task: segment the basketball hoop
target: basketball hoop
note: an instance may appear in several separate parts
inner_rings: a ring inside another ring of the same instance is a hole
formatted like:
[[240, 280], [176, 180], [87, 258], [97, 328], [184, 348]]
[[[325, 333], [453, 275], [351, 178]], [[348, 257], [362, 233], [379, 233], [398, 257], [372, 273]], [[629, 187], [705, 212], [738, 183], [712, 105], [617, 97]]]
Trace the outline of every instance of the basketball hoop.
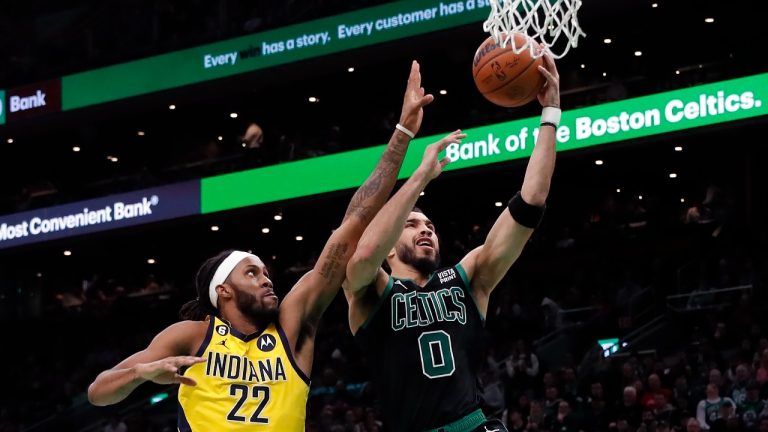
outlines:
[[[503, 48], [509, 43], [516, 54], [527, 48], [533, 57], [541, 57], [546, 50], [550, 52], [554, 58], [559, 59], [566, 55], [571, 47], [577, 47], [579, 36], [587, 36], [578, 25], [577, 13], [582, 4], [582, 0], [490, 0], [491, 12], [488, 18], [483, 25], [483, 29], [491, 34], [497, 44]], [[518, 46], [512, 34], [515, 32], [525, 34], [543, 46], [545, 50], [536, 50], [528, 37], [522, 46]]]

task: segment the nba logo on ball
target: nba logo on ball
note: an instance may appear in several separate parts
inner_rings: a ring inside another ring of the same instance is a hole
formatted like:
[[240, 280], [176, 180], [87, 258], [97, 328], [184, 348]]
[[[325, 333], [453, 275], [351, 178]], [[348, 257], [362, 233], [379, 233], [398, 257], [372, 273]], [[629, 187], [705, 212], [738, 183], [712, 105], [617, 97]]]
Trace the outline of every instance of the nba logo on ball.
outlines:
[[269, 334], [264, 334], [258, 338], [257, 346], [261, 351], [268, 352], [274, 349], [276, 345], [276, 341], [275, 337]]
[[5, 122], [5, 111], [4, 107], [5, 101], [5, 92], [4, 90], [0, 90], [0, 124], [4, 124]]

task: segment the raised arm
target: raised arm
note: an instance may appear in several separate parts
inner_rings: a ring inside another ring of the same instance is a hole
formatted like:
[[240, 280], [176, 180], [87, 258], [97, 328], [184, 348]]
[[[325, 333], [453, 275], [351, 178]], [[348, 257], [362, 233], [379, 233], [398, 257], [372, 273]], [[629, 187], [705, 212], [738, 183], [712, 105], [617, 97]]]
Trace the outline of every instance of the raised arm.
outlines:
[[130, 356], [111, 369], [101, 372], [88, 389], [88, 399], [93, 405], [102, 406], [114, 404], [124, 400], [136, 387], [145, 382], [150, 381], [161, 384], [168, 384], [177, 383], [187, 385], [196, 385], [196, 381], [178, 374], [179, 368], [190, 366], [204, 361], [203, 358], [188, 356], [196, 342], [201, 343], [208, 325], [204, 322], [190, 321], [183, 321], [170, 326], [157, 335], [147, 348]]
[[484, 312], [487, 307], [487, 297], [519, 256], [523, 248], [530, 237], [546, 202], [555, 165], [556, 124], [559, 120], [559, 77], [554, 61], [550, 55], [546, 54], [544, 60], [546, 67], [539, 66], [540, 71], [548, 81], [537, 98], [544, 108], [546, 115], [543, 114], [535, 147], [529, 160], [520, 194], [511, 201], [508, 209], [503, 210], [487, 236], [485, 243], [468, 254], [461, 262], [471, 282], [473, 293], [480, 309]]
[[379, 271], [381, 264], [398, 239], [408, 216], [419, 196], [429, 182], [440, 174], [444, 166], [451, 161], [447, 157], [438, 161], [438, 155], [449, 145], [453, 143], [459, 143], [466, 135], [457, 130], [434, 144], [429, 145], [425, 151], [422, 162], [413, 174], [375, 217], [364, 233], [346, 269], [347, 277], [344, 283], [345, 294], [349, 297], [357, 295], [365, 287], [369, 286], [375, 279]]
[[[396, 129], [373, 172], [352, 197], [341, 225], [333, 233], [325, 245], [313, 270], [299, 280], [284, 300], [281, 309], [290, 310], [290, 318], [281, 316], [281, 322], [289, 333], [300, 330], [294, 326], [306, 326], [315, 327], [324, 311], [336, 295], [342, 283], [347, 262], [364, 230], [378, 210], [384, 205], [396, 182], [398, 173], [404, 159], [411, 137], [400, 129]], [[412, 64], [404, 99], [399, 125], [413, 134], [418, 133], [423, 117], [423, 107], [431, 103], [434, 97], [422, 88], [419, 64], [415, 60]]]

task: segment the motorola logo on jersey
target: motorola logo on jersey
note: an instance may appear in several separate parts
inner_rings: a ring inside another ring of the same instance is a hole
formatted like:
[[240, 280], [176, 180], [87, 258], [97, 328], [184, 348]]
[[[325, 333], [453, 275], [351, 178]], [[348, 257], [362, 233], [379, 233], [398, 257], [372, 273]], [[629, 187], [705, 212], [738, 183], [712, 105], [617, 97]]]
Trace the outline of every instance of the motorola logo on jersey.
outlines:
[[219, 335], [224, 336], [228, 334], [229, 333], [229, 329], [228, 326], [224, 325], [220, 325], [216, 327], [216, 331]]
[[257, 346], [261, 351], [268, 352], [274, 349], [276, 345], [276, 341], [275, 337], [269, 334], [264, 334], [259, 337], [257, 342]]

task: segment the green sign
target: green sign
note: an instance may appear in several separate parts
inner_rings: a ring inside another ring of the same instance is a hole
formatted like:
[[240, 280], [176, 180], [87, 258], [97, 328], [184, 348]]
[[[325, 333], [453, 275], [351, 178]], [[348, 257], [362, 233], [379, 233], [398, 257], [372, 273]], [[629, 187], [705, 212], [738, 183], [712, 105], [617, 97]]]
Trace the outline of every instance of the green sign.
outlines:
[[619, 338], [611, 338], [607, 339], [597, 340], [598, 345], [600, 345], [603, 350], [603, 356], [608, 357], [612, 354], [618, 352], [619, 348], [620, 350], [619, 343]]
[[[726, 81], [564, 112], [557, 133], [559, 151], [564, 151], [754, 117], [768, 114], [768, 73]], [[379, 146], [359, 150], [202, 179], [201, 190], [201, 206], [203, 214], [345, 189], [359, 186], [373, 169], [385, 146]], [[465, 130], [468, 135], [463, 144], [450, 146], [445, 153], [454, 161], [445, 169], [454, 170], [512, 160], [530, 156], [538, 132], [539, 116]], [[400, 179], [409, 176], [419, 163], [425, 146], [443, 136], [435, 135], [414, 140], [401, 170]]]
[[4, 90], [0, 90], [0, 125], [4, 124], [5, 122], [6, 117], [5, 106], [5, 92]]
[[384, 42], [481, 21], [489, 14], [489, 0], [405, 0], [344, 14], [153, 57], [62, 77], [62, 110], [68, 110], [201, 82]]

